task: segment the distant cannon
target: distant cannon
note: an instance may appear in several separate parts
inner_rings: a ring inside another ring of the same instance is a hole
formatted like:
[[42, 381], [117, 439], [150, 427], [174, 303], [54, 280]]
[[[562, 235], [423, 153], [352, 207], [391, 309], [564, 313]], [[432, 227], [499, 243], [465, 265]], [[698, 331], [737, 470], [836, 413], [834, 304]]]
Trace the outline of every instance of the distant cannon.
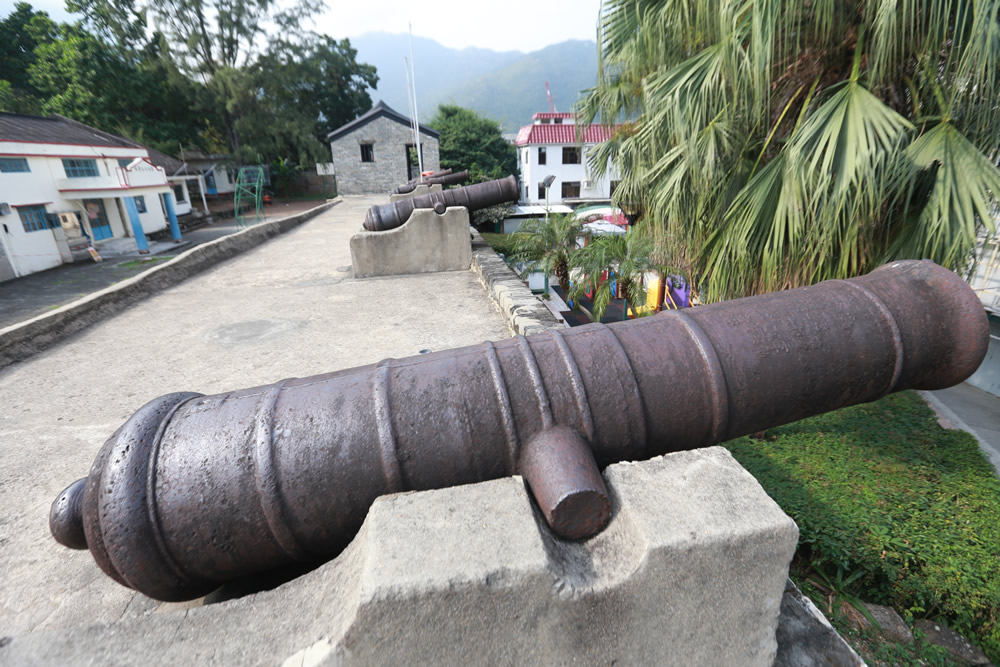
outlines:
[[467, 484], [515, 474], [523, 475], [546, 521], [558, 536], [577, 540], [598, 533], [610, 518], [610, 502], [599, 469], [607, 464], [706, 446], [906, 389], [937, 389], [957, 384], [973, 373], [984, 358], [990, 331], [978, 296], [957, 276], [929, 261], [885, 265], [869, 275], [608, 325], [594, 324], [401, 359], [212, 396], [177, 392], [150, 401], [117, 430], [100, 450], [88, 477], [69, 486], [53, 503], [49, 527], [61, 545], [89, 549], [102, 570], [117, 581], [160, 600], [194, 599], [230, 580], [298, 563], [318, 563], [336, 556], [358, 532], [373, 500], [383, 494]]
[[415, 184], [423, 182], [426, 182], [426, 179], [435, 178], [451, 174], [453, 171], [453, 169], [449, 168], [434, 172], [433, 172], [425, 176], [420, 176], [416, 178], [409, 179], [406, 184]]
[[398, 186], [394, 189], [393, 194], [406, 194], [415, 190], [417, 186], [439, 184], [443, 186], [459, 184], [467, 180], [470, 173], [466, 170], [460, 172], [436, 176], [426, 177], [420, 182], [411, 181], [406, 184]]
[[415, 208], [432, 208], [438, 210], [451, 206], [461, 206], [467, 208], [470, 212], [509, 201], [516, 201], [520, 195], [517, 182], [514, 176], [417, 196], [388, 204], [372, 206], [367, 213], [363, 225], [367, 231], [384, 231], [398, 227], [405, 223]]

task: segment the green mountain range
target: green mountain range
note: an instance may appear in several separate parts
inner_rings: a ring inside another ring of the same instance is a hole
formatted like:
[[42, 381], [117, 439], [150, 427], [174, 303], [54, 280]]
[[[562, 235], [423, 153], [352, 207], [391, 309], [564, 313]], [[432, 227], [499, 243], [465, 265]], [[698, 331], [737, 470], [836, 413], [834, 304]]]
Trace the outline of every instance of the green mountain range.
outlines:
[[[448, 103], [470, 108], [501, 123], [505, 132], [516, 132], [519, 127], [530, 123], [532, 113], [549, 110], [544, 83], [549, 82], [557, 111], [571, 111], [581, 91], [594, 85], [596, 74], [596, 45], [593, 41], [569, 40], [527, 54], [516, 51], [499, 52], [486, 49], [470, 48], [459, 50], [445, 47], [430, 39], [414, 36], [413, 45], [419, 116], [423, 122], [433, 117], [439, 104]], [[357, 61], [376, 65], [379, 78], [377, 89], [370, 91], [374, 103], [381, 99], [401, 113], [409, 115], [403, 58], [409, 58], [409, 38], [406, 34], [369, 33], [351, 39], [352, 46], [358, 50]]]

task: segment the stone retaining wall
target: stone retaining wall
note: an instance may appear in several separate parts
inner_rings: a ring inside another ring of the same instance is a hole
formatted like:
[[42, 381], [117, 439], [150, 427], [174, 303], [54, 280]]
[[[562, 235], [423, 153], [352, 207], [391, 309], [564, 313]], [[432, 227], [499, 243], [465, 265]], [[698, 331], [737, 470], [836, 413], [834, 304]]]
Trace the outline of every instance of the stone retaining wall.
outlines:
[[550, 329], [566, 327], [532, 293], [524, 283], [483, 239], [479, 233], [473, 230], [472, 251], [472, 269], [476, 272], [485, 288], [500, 311], [512, 335], [529, 335]]

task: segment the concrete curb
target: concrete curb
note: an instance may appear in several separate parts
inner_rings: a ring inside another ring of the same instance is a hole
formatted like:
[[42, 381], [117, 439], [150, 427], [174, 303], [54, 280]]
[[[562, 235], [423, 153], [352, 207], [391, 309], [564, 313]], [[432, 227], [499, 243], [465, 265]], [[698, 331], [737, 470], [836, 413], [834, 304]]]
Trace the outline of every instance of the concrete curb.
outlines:
[[472, 235], [472, 267], [503, 316], [508, 328], [513, 335], [529, 335], [551, 329], [564, 328], [568, 326], [559, 321], [534, 295], [522, 281], [474, 229], [470, 228]]
[[152, 294], [172, 286], [220, 262], [245, 252], [327, 210], [339, 202], [339, 198], [301, 213], [258, 225], [191, 248], [173, 259], [131, 278], [88, 295], [55, 310], [0, 330], [0, 369], [28, 358], [68, 338], [84, 329], [117, 313]]

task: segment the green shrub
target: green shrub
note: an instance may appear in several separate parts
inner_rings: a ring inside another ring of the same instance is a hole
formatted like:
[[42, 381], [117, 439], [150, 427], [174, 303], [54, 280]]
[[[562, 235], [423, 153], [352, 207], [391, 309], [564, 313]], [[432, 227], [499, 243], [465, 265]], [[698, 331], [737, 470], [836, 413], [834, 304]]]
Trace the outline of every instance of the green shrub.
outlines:
[[994, 662], [1000, 658], [1000, 481], [969, 433], [940, 429], [932, 411], [911, 391], [839, 411], [768, 431], [766, 440], [743, 438], [725, 443], [737, 459], [758, 479], [769, 494], [798, 524], [801, 538], [795, 562], [801, 567], [815, 567], [831, 576], [863, 570], [864, 575], [852, 583], [849, 592], [863, 599], [893, 606], [909, 619], [939, 616], [955, 629], [976, 641]]
[[517, 234], [504, 234], [482, 233], [481, 235], [486, 242], [499, 254], [503, 254], [505, 258], [509, 259], [515, 254], [517, 240], [520, 236]]

